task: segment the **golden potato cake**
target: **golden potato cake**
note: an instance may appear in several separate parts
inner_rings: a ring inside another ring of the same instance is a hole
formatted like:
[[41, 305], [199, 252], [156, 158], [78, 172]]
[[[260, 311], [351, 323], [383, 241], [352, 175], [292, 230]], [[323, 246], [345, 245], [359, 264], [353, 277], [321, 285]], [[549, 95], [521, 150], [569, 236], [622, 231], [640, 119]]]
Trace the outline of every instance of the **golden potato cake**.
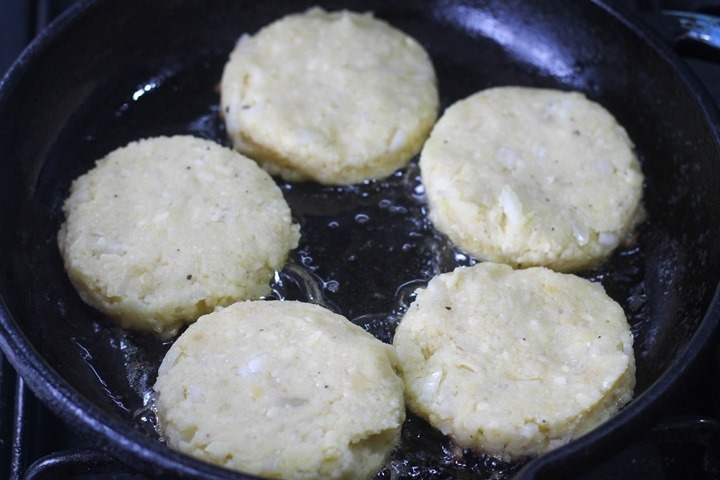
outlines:
[[398, 441], [405, 414], [402, 382], [396, 373], [395, 350], [339, 315], [313, 304], [288, 301], [249, 301], [238, 303], [202, 317], [182, 334], [168, 352], [161, 365], [155, 386], [159, 419], [166, 440], [171, 447], [198, 458], [235, 470], [271, 478], [298, 479], [373, 479]]
[[188, 136], [147, 138], [115, 150], [97, 162], [95, 168], [75, 180], [63, 208], [66, 218], [58, 234], [58, 242], [67, 273], [83, 300], [120, 323], [125, 328], [154, 332], [164, 337], [174, 336], [181, 326], [214, 309], [240, 300], [257, 298], [270, 293], [270, 281], [275, 271], [283, 266], [289, 251], [297, 246], [300, 228], [292, 223], [290, 210], [279, 188], [268, 174], [239, 153], [210, 141]]
[[252, 36], [244, 35], [236, 45], [224, 70], [221, 83], [221, 106], [229, 136], [237, 149], [257, 161], [269, 172], [291, 181], [312, 180], [325, 184], [347, 185], [386, 176], [406, 164], [420, 149], [437, 116], [438, 94], [433, 66], [426, 52], [414, 39], [372, 15], [346, 11], [326, 12], [318, 7], [305, 12], [287, 16], [267, 26]]
[[543, 267], [514, 270], [505, 264], [481, 263], [435, 277], [417, 295], [398, 327], [393, 340], [405, 385], [408, 408], [422, 417], [461, 446], [492, 454], [507, 460], [536, 455], [561, 446], [585, 433], [607, 419], [631, 399], [635, 381], [635, 366], [632, 346], [633, 340], [623, 309], [608, 297], [601, 286], [571, 274], [558, 273]]
[[506, 263], [516, 267], [545, 266], [558, 271], [569, 272], [590, 268], [604, 259], [627, 238], [642, 217], [643, 176], [631, 142], [625, 131], [605, 109], [579, 93], [520, 87], [499, 87], [482, 91], [456, 103], [447, 109], [434, 128], [421, 153], [420, 166], [429, 204], [429, 215], [435, 226], [466, 252], [483, 260]]

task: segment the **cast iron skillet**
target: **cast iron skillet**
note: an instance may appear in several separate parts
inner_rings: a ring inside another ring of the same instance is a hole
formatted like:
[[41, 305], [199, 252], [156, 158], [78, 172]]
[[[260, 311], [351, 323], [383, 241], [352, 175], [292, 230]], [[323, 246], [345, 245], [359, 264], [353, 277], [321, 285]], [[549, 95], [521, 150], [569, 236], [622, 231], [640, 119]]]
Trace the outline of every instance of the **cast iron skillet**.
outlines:
[[[0, 253], [1, 347], [26, 382], [49, 407], [83, 434], [96, 440], [108, 453], [142, 473], [173, 478], [250, 478], [205, 464], [168, 449], [158, 440], [147, 404], [159, 361], [169, 345], [148, 336], [126, 333], [82, 303], [65, 276], [54, 237], [62, 220], [61, 206], [72, 179], [88, 170], [96, 159], [131, 140], [161, 134], [190, 133], [227, 144], [217, 113], [217, 85], [223, 64], [236, 39], [289, 12], [307, 9], [312, 1], [161, 0], [85, 0], [45, 32], [15, 64], [0, 88]], [[492, 474], [534, 477], [569, 475], [603, 457], [646, 427], [718, 331], [720, 308], [716, 292], [720, 275], [720, 219], [714, 211], [720, 200], [720, 135], [717, 109], [669, 50], [618, 10], [598, 1], [500, 0], [474, 1], [439, 0], [434, 2], [345, 0], [321, 2], [328, 9], [369, 10], [418, 39], [431, 54], [438, 76], [442, 107], [481, 89], [498, 85], [523, 85], [580, 90], [613, 112], [635, 141], [646, 176], [645, 205], [649, 214], [634, 244], [619, 251], [604, 265], [583, 275], [601, 283], [626, 310], [634, 332], [638, 380], [635, 400], [613, 419], [570, 445], [523, 465], [501, 463], [467, 452], [460, 459], [446, 440], [411, 415], [403, 432], [403, 446], [379, 478], [442, 475], [458, 478], [476, 478]], [[434, 275], [474, 261], [456, 251], [428, 222], [416, 163], [387, 179], [345, 189], [280, 183], [303, 233], [302, 243], [274, 284], [274, 297], [314, 301], [335, 309], [388, 342], [398, 319], [412, 298], [411, 292]]]

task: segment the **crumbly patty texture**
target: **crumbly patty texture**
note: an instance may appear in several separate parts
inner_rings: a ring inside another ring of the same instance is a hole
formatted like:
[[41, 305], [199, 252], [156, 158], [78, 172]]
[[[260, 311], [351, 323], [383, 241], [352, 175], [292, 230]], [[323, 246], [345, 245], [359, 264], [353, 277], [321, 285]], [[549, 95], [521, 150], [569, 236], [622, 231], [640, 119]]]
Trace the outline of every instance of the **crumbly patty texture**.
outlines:
[[606, 420], [631, 399], [635, 381], [635, 367], [631, 334], [622, 308], [608, 297], [601, 286], [571, 274], [558, 273], [542, 267], [515, 270], [504, 264], [482, 263], [433, 278], [425, 289], [421, 289], [397, 329], [394, 341], [406, 390], [408, 407], [463, 447], [476, 449], [509, 460], [542, 453], [565, 444]]
[[572, 272], [590, 267], [604, 259], [627, 238], [642, 217], [641, 203], [643, 178], [631, 141], [625, 131], [605, 109], [579, 93], [519, 87], [499, 87], [480, 92], [456, 103], [447, 109], [434, 128], [422, 151], [420, 165], [433, 223], [462, 249], [481, 259], [511, 264], [516, 267], [545, 266], [558, 271]]
[[187, 136], [143, 139], [116, 150], [97, 162], [95, 168], [75, 180], [63, 208], [66, 219], [59, 232], [58, 242], [69, 277], [84, 301], [116, 320], [125, 328], [154, 332], [169, 338], [183, 325], [214, 309], [244, 299], [257, 298], [270, 292], [269, 283], [275, 270], [282, 267], [290, 250], [297, 247], [300, 229], [292, 223], [290, 210], [274, 180], [253, 162], [234, 151], [209, 141]]
[[182, 334], [168, 352], [160, 367], [155, 387], [160, 424], [169, 445], [192, 456], [233, 469], [270, 478], [305, 479], [356, 479], [373, 478], [398, 440], [405, 413], [402, 381], [397, 375], [395, 350], [343, 317], [316, 305], [289, 301], [250, 301], [239, 303], [202, 317]]
[[241, 37], [225, 67], [221, 83], [221, 105], [228, 133], [236, 148], [257, 161], [270, 172], [291, 181], [313, 180], [325, 184], [353, 184], [372, 178], [382, 178], [403, 166], [419, 151], [437, 116], [438, 94], [434, 69], [426, 52], [414, 39], [371, 15], [343, 11], [328, 13], [318, 7], [306, 12], [287, 16], [267, 26], [254, 35]]

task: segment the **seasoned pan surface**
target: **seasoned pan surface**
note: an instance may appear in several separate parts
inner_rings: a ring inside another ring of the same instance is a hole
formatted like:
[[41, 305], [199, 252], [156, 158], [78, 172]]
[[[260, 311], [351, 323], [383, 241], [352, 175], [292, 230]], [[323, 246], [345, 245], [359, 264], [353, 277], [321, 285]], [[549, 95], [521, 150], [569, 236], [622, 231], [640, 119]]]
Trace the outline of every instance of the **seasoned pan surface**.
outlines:
[[[218, 81], [229, 52], [241, 33], [251, 33], [287, 13], [305, 10], [315, 2], [250, 2], [226, 0], [84, 1], [30, 49], [4, 81], [0, 98], [0, 159], [4, 173], [0, 180], [3, 348], [33, 388], [59, 413], [95, 437], [112, 436], [118, 442], [106, 448], [124, 460], [140, 456], [139, 468], [146, 473], [182, 472], [207, 478], [231, 475], [167, 450], [157, 440], [149, 394], [159, 363], [170, 344], [150, 336], [125, 332], [81, 301], [66, 277], [56, 244], [56, 233], [63, 220], [61, 208], [72, 180], [92, 167], [95, 160], [129, 141], [156, 135], [192, 134], [229, 145], [218, 112]], [[646, 178], [645, 201], [648, 217], [633, 243], [584, 276], [598, 282], [624, 307], [635, 336], [637, 376], [636, 400], [612, 422], [557, 455], [605, 451], [614, 440], [630, 434], [630, 426], [643, 423], [717, 326], [717, 307], [711, 308], [720, 276], [719, 221], [712, 208], [720, 203], [720, 148], [716, 113], [705, 96], [693, 89], [667, 52], [606, 6], [590, 2], [498, 1], [464, 2], [318, 2], [329, 9], [369, 10], [416, 38], [428, 50], [438, 74], [441, 109], [485, 87], [519, 85], [579, 90], [611, 110], [636, 144]], [[429, 224], [418, 166], [415, 161], [387, 179], [344, 188], [278, 181], [302, 230], [302, 242], [274, 283], [273, 297], [317, 302], [341, 313], [388, 343], [414, 291], [435, 275], [475, 261], [459, 252]], [[520, 470], [522, 463], [507, 464], [459, 449], [412, 415], [403, 431], [403, 443], [379, 478], [510, 476]]]

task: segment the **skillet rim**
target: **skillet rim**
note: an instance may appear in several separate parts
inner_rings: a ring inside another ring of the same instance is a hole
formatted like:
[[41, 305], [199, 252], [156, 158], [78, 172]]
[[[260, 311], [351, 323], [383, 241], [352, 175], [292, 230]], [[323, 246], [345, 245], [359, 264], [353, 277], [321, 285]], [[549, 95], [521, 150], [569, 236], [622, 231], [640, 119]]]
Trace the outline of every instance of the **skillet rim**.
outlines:
[[[8, 309], [4, 299], [0, 299], [0, 346], [11, 364], [29, 387], [53, 413], [72, 425], [77, 432], [91, 436], [102, 450], [142, 473], [152, 475], [182, 474], [199, 478], [249, 479], [260, 478], [214, 466], [173, 450], [133, 429], [105, 413], [82, 395], [56, 372], [37, 351], [24, 335]], [[598, 450], [605, 452], [619, 449], [618, 438], [626, 439], [643, 426], [649, 424], [667, 398], [677, 389], [720, 330], [720, 287], [716, 286], [715, 293], [707, 310], [684, 349], [656, 380], [617, 415], [587, 434], [558, 449], [531, 460], [514, 478], [531, 478], [543, 474], [549, 469], [567, 473], [568, 464], [576, 464], [597, 455]], [[720, 151], [720, 111], [709, 93], [684, 63], [658, 35], [638, 17], [611, 0], [589, 0], [590, 3], [603, 10], [648, 44], [688, 88], [706, 120], [716, 148]], [[111, 0], [79, 0], [54, 21], [32, 41], [0, 81], [0, 110], [33, 61], [65, 30], [81, 20], [85, 14]], [[138, 456], [144, 463], [137, 467]]]

